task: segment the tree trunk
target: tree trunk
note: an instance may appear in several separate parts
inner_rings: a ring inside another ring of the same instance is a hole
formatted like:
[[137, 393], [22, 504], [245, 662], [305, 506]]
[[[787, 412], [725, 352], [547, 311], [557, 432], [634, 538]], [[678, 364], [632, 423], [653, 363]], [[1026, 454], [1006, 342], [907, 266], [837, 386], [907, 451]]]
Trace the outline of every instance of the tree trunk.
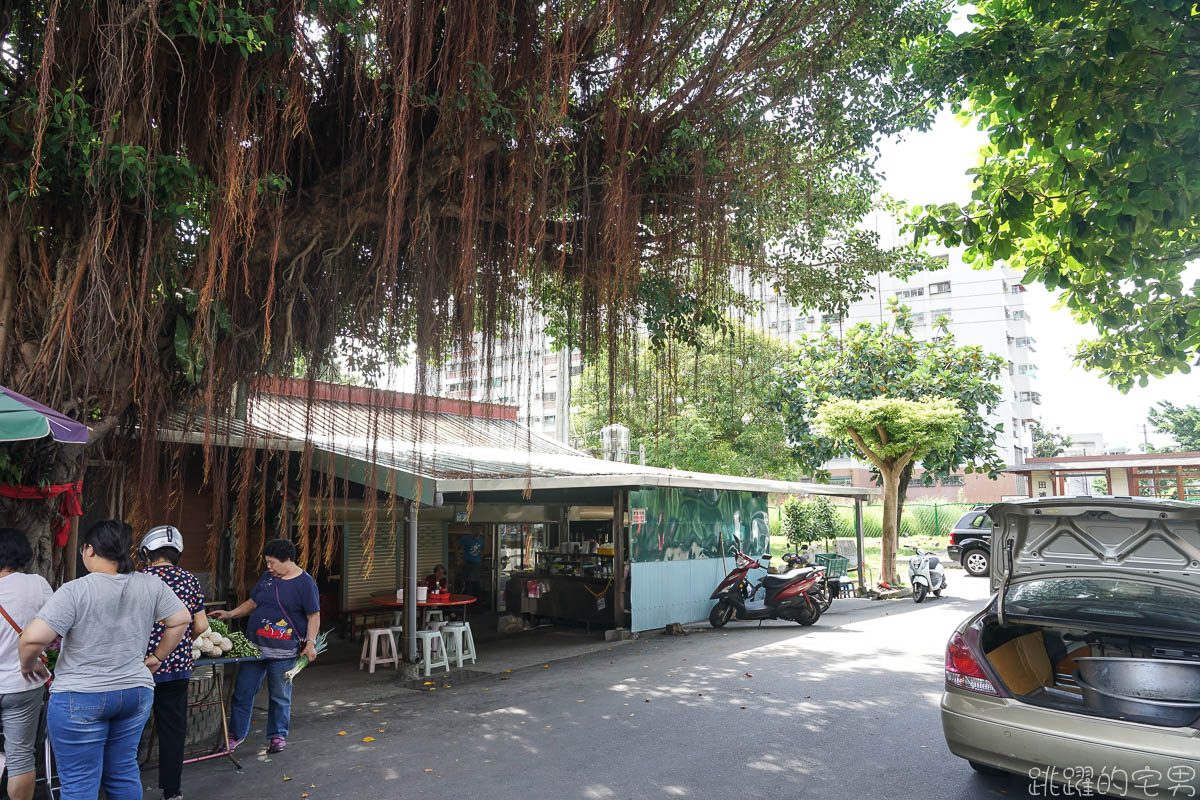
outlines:
[[[41, 575], [54, 584], [57, 577], [54, 534], [62, 517], [58, 513], [60, 499], [56, 497], [48, 500], [23, 500], [0, 498], [0, 519], [4, 520], [4, 526], [21, 530], [29, 539], [33, 552], [33, 560], [23, 571]], [[57, 445], [50, 448], [52, 462], [44, 472], [49, 484], [62, 484], [76, 481], [82, 476], [85, 462], [84, 455], [85, 447], [76, 445]], [[59, 562], [65, 556], [61, 551], [57, 556]]]
[[881, 547], [882, 551], [880, 581], [893, 586], [898, 585], [895, 565], [898, 541], [898, 507], [899, 475], [895, 469], [880, 469], [883, 482], [883, 505]]
[[914, 462], [910, 460], [899, 474], [898, 481], [896, 512], [896, 517], [897, 537], [902, 530], [902, 523], [904, 506], [906, 501], [906, 494], [912, 478]]

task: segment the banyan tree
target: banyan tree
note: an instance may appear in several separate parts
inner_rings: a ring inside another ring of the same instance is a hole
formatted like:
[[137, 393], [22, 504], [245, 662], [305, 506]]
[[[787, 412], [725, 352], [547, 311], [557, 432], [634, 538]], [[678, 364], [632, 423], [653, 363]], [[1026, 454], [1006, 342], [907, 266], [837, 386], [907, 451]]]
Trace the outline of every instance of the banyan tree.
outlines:
[[[613, 360], [633, 329], [685, 342], [720, 322], [733, 303], [732, 269], [816, 305], [835, 307], [860, 291], [864, 278], [907, 259], [856, 227], [872, 207], [874, 145], [878, 137], [926, 122], [931, 104], [906, 63], [913, 46], [943, 25], [939, 4], [928, 0], [549, 0], [30, 0], [0, 4], [0, 382], [92, 425], [88, 453], [6, 448], [0, 455], [0, 482], [60, 482], [77, 476], [87, 455], [143, 464], [162, 462], [155, 430], [179, 408], [221, 411], [267, 375], [315, 375], [335, 364], [361, 375], [406, 358], [423, 368], [454, 350], [491, 348], [514, 318], [531, 311], [548, 315], [574, 344]], [[39, 538], [39, 568], [49, 570], [50, 504], [4, 503], [4, 516], [20, 521]], [[141, 469], [136, 483], [142, 496], [163, 490], [171, 470]]]

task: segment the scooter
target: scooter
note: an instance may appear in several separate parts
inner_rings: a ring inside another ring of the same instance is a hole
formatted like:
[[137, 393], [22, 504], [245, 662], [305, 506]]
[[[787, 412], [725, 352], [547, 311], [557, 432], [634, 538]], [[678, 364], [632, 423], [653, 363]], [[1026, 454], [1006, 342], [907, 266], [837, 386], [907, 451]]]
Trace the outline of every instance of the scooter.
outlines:
[[913, 592], [913, 599], [915, 603], [921, 603], [930, 592], [939, 598], [946, 585], [946, 578], [944, 568], [936, 555], [918, 548], [909, 561], [909, 577]]
[[[790, 569], [781, 575], [765, 575], [758, 584], [752, 585], [746, 576], [751, 569], [763, 569], [770, 560], [770, 555], [763, 556], [761, 561], [742, 553], [736, 540], [731, 547], [735, 560], [734, 566], [709, 597], [717, 601], [710, 613], [709, 622], [715, 628], [721, 628], [731, 620], [748, 621], [775, 619], [791, 620], [806, 626], [814, 624], [820, 617], [822, 609], [817, 597], [819, 582], [823, 581], [825, 569], [796, 566], [795, 562], [788, 562]], [[748, 603], [755, 599], [760, 588], [765, 592], [763, 605], [750, 607]]]

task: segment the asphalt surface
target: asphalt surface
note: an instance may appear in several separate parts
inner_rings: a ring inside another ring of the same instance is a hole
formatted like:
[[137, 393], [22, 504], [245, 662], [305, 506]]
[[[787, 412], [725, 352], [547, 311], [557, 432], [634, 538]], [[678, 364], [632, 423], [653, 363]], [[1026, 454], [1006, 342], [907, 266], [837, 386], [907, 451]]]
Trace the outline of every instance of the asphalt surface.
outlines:
[[742, 796], [792, 798], [923, 798], [966, 800], [1027, 794], [1024, 780], [981, 777], [946, 750], [937, 707], [943, 681], [943, 647], [955, 625], [986, 602], [986, 581], [953, 571], [947, 597], [925, 601], [838, 601], [816, 625], [731, 623], [726, 629], [670, 638], [653, 632], [638, 643], [448, 687], [438, 682], [435, 692], [411, 690], [379, 702], [331, 703], [296, 714], [287, 751], [269, 758], [250, 740], [239, 751], [246, 769], [239, 775], [224, 759], [186, 768], [183, 792], [188, 798], [297, 798], [301, 800], [400, 798], [722, 798]]

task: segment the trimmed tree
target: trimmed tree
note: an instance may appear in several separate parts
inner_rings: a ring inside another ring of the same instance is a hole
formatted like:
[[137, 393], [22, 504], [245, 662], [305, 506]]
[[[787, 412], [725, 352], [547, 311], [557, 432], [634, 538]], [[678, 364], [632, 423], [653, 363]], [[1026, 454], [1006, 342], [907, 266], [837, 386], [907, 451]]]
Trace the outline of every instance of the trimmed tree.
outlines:
[[827, 541], [835, 538], [837, 530], [836, 511], [832, 502], [826, 497], [817, 496], [808, 498], [795, 498], [782, 505], [782, 532], [791, 547], [798, 550], [801, 546], [820, 541]]
[[[824, 465], [834, 458], [854, 455], [854, 445], [822, 436], [813, 428], [817, 408], [832, 398], [863, 400], [883, 396], [913, 400], [939, 396], [955, 401], [963, 412], [965, 425], [960, 435], [943, 447], [929, 451], [922, 460], [926, 480], [960, 471], [985, 473], [994, 479], [1006, 463], [996, 444], [1004, 425], [988, 422], [1003, 397], [998, 380], [1005, 365], [1004, 359], [979, 347], [958, 345], [943, 319], [934, 320], [936, 337], [924, 340], [915, 337], [908, 309], [892, 302], [893, 322], [872, 325], [867, 322], [850, 328], [840, 340], [826, 329], [821, 336], [804, 338], [795, 345], [795, 352], [778, 382], [776, 399], [781, 408], [793, 456], [802, 469], [821, 481], [830, 476]], [[916, 464], [910, 461], [900, 476], [898, 515], [903, 509], [903, 501]]]
[[919, 401], [882, 397], [868, 400], [835, 399], [820, 405], [815, 416], [815, 428], [835, 441], [852, 443], [859, 453], [873, 464], [880, 474], [883, 484], [882, 554], [881, 581], [896, 585], [895, 561], [898, 542], [898, 503], [901, 473], [914, 461], [933, 451], [948, 449], [965, 428], [964, 412], [955, 402], [943, 398]]

